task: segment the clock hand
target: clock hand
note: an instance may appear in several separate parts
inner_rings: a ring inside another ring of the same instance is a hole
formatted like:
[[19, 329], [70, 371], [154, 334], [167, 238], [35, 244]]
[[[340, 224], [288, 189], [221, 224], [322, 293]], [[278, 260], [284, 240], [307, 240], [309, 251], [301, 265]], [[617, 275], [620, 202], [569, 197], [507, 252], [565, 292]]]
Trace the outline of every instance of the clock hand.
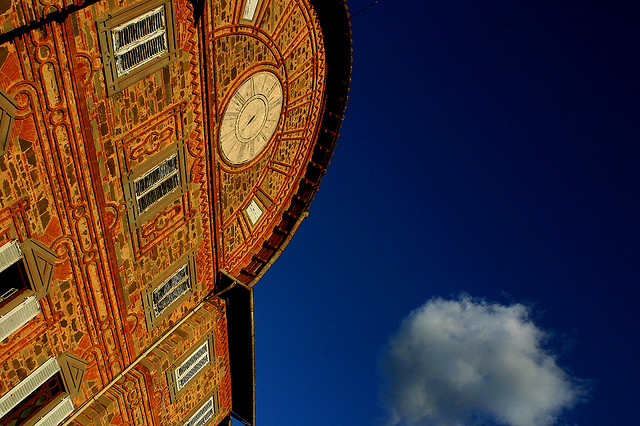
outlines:
[[246, 124], [243, 129], [244, 130], [249, 126], [254, 119], [255, 119], [256, 115], [254, 114]]

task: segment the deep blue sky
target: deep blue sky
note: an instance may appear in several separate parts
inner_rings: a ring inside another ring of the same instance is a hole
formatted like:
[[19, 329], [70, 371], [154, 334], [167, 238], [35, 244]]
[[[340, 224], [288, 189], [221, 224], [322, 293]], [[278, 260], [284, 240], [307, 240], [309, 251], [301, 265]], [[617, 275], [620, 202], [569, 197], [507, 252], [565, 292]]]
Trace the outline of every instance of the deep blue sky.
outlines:
[[[462, 293], [503, 304], [523, 303], [531, 307], [535, 324], [555, 334], [546, 346], [557, 355], [559, 364], [572, 376], [589, 381], [587, 399], [563, 415], [561, 424], [600, 425], [635, 424], [640, 416], [637, 385], [640, 374], [637, 307], [640, 279], [639, 253], [640, 67], [639, 30], [640, 2], [536, 1], [450, 1], [384, 0], [353, 19], [353, 75], [348, 109], [334, 157], [310, 211], [288, 248], [256, 287], [257, 422], [261, 425], [378, 425], [386, 414], [379, 400], [378, 357], [383, 346], [409, 312], [433, 297], [453, 298]], [[352, 14], [367, 5], [370, 0], [349, 0]]]

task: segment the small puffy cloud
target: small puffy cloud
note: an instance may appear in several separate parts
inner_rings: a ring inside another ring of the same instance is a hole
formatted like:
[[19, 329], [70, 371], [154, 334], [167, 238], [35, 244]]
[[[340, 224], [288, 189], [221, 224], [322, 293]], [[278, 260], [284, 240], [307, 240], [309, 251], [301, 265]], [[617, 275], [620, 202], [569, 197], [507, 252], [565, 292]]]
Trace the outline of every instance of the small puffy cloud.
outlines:
[[563, 409], [571, 407], [580, 395], [581, 389], [557, 364], [553, 355], [541, 347], [546, 334], [531, 322], [528, 308], [520, 304], [505, 306], [464, 297], [457, 300], [432, 299], [407, 317], [396, 334], [391, 338], [381, 358], [381, 367], [385, 381], [383, 399], [392, 413], [391, 425], [456, 425], [485, 424], [488, 420], [513, 426], [552, 425]]

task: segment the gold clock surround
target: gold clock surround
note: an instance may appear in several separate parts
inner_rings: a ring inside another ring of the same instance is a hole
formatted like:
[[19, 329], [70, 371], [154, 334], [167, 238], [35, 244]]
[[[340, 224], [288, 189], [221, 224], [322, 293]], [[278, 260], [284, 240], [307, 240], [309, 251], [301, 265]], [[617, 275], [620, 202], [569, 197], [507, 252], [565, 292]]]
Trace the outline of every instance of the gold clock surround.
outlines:
[[247, 78], [232, 95], [223, 113], [220, 127], [219, 140], [220, 150], [225, 160], [232, 165], [242, 165], [256, 158], [266, 147], [276, 131], [282, 111], [283, 97], [283, 87], [277, 75], [269, 71], [258, 71]]

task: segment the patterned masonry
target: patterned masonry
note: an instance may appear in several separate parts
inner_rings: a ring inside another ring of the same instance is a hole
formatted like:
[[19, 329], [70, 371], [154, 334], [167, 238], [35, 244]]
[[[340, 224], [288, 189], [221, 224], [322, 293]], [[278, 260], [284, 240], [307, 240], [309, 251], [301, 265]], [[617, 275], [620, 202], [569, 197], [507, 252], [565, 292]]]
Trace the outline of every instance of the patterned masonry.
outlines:
[[255, 425], [255, 383], [253, 337], [253, 288], [287, 244], [304, 218], [332, 155], [346, 107], [351, 67], [351, 34], [345, 0], [46, 0], [16, 0], [0, 4], [0, 424], [49, 425], [230, 425], [232, 417]]

